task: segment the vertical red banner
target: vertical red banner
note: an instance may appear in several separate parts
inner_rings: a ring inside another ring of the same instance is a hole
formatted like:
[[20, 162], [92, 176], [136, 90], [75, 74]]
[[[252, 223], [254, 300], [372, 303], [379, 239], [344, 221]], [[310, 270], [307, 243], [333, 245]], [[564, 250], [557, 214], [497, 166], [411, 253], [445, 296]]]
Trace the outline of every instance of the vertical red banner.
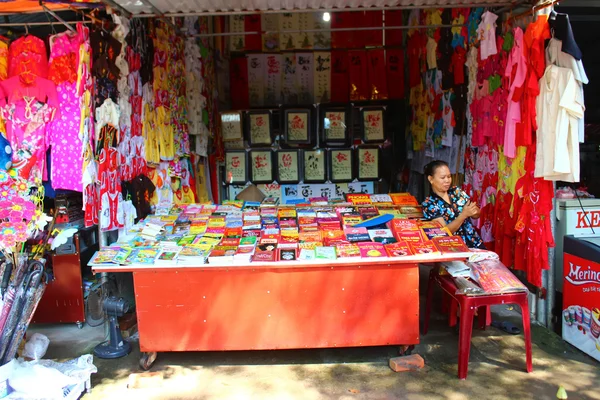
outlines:
[[389, 99], [403, 99], [405, 96], [404, 80], [405, 82], [404, 69], [404, 52], [400, 49], [386, 49], [386, 69], [388, 93]]
[[230, 92], [232, 109], [237, 110], [249, 108], [249, 99], [248, 76], [247, 62], [246, 57], [231, 58], [230, 67]]
[[369, 96], [368, 71], [367, 58], [366, 51], [362, 50], [348, 51], [349, 62], [348, 69], [350, 96], [350, 101], [363, 100], [367, 100]]
[[[363, 37], [363, 45], [361, 46], [358, 45], [354, 47], [375, 46], [383, 46], [383, 29], [374, 29], [372, 30], [368, 30], [363, 32], [359, 31], [355, 31], [355, 38], [359, 37]], [[361, 25], [368, 28], [381, 28], [383, 25], [383, 15], [382, 11], [366, 11], [363, 13], [358, 13], [363, 20], [364, 21]]]
[[246, 32], [260, 32], [257, 34], [245, 35], [245, 50], [250, 51], [262, 51], [262, 37], [260, 33], [262, 29], [261, 28], [261, 17], [258, 13], [254, 15], [249, 15], [245, 16], [244, 21], [244, 27]]
[[345, 51], [331, 51], [331, 102], [349, 102], [349, 92], [348, 59], [348, 53]]
[[[403, 40], [403, 29], [385, 29], [385, 41], [386, 47], [398, 46], [402, 46]], [[403, 26], [403, 14], [402, 10], [394, 10], [390, 11], [385, 11], [385, 27], [392, 27]]]
[[372, 100], [388, 99], [387, 77], [386, 72], [386, 63], [384, 50], [380, 49], [372, 50], [367, 51], [368, 59], [369, 97], [368, 98]]
[[[346, 49], [354, 46], [354, 35], [353, 31], [349, 30], [347, 31], [332, 31], [331, 36], [332, 48], [342, 48]], [[354, 27], [354, 12], [336, 12], [331, 14], [331, 29], [346, 29]]]

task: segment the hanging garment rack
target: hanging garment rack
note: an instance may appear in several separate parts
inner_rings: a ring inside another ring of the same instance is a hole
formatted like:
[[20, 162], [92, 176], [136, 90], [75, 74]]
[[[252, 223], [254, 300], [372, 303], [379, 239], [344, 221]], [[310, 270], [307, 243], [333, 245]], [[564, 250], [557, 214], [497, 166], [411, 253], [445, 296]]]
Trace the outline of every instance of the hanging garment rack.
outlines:
[[52, 16], [59, 22], [65, 26], [66, 28], [72, 32], [76, 32], [76, 31], [70, 24], [44, 5], [41, 0], [40, 1], [40, 5], [46, 13], [51, 15]]
[[[507, 22], [516, 20], [527, 17], [532, 15], [536, 12], [543, 9], [554, 6], [554, 5], [559, 3], [561, 0], [552, 0], [550, 1], [533, 7], [529, 10], [526, 11], [522, 13], [509, 18]], [[566, 1], [567, 0], [562, 0], [562, 1]]]
[[[0, 27], [27, 27], [40, 26], [61, 25], [65, 25], [61, 22], [55, 21], [50, 21], [48, 22], [38, 22], [22, 23], [24, 22], [16, 23], [0, 23]], [[90, 24], [93, 22], [91, 21], [71, 21], [86, 24]]]

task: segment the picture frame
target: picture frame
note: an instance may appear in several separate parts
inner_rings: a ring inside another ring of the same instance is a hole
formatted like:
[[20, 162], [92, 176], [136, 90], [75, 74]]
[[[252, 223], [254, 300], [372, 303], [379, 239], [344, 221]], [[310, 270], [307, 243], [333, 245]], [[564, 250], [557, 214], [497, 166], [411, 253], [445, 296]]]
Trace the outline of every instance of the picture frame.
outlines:
[[371, 106], [369, 107], [362, 107], [359, 109], [360, 115], [360, 123], [362, 135], [362, 141], [365, 143], [373, 143], [384, 142], [386, 138], [385, 127], [385, 114], [387, 107], [385, 106]]
[[328, 162], [329, 180], [334, 183], [352, 182], [356, 176], [355, 169], [355, 164], [354, 160], [355, 156], [355, 152], [350, 148], [342, 148], [338, 149], [328, 149]]
[[244, 150], [230, 150], [225, 152], [225, 176], [223, 180], [227, 185], [245, 185], [248, 180], [248, 153]]
[[303, 183], [324, 183], [327, 179], [327, 155], [325, 149], [315, 149], [313, 150], [304, 150], [303, 155]]
[[242, 111], [228, 111], [220, 113], [221, 129], [222, 140], [226, 142], [231, 141], [236, 141], [243, 140], [242, 119]]
[[380, 179], [381, 153], [379, 146], [358, 146], [356, 149], [355, 163], [356, 167], [356, 176], [359, 181], [377, 181]]
[[302, 175], [303, 154], [302, 150], [296, 149], [287, 149], [285, 150], [278, 150], [275, 152], [276, 156], [276, 161], [275, 161], [277, 173], [277, 182], [280, 184], [291, 184], [300, 182]]
[[252, 147], [258, 146], [263, 147], [272, 145], [273, 141], [273, 137], [272, 110], [253, 110], [245, 113], [245, 128], [248, 145]]
[[323, 104], [319, 106], [319, 124], [321, 141], [327, 145], [347, 145], [352, 137], [352, 126], [353, 122], [352, 115], [352, 104], [344, 105]]
[[283, 129], [285, 143], [289, 145], [308, 144], [312, 143], [312, 135], [314, 130], [313, 121], [313, 109], [307, 107], [305, 108], [292, 108], [284, 109], [282, 113], [282, 121], [281, 126]]
[[249, 161], [251, 174], [249, 179], [253, 183], [271, 183], [275, 180], [273, 164], [273, 152], [269, 147], [264, 149], [254, 149], [249, 152], [250, 154]]

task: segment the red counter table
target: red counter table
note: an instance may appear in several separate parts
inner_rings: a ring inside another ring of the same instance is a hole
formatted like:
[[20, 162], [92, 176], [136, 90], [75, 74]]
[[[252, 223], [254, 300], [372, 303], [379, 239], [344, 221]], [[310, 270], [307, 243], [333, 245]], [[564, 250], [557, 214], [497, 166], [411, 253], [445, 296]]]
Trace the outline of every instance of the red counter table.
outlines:
[[158, 352], [185, 351], [258, 350], [369, 346], [386, 345], [413, 345], [419, 343], [419, 279], [418, 262], [433, 262], [465, 259], [457, 256], [437, 257], [412, 256], [408, 258], [394, 258], [299, 262], [248, 263], [231, 266], [122, 266], [92, 265], [94, 272], [133, 272], [140, 345], [143, 354], [140, 364], [144, 369], [150, 368]]

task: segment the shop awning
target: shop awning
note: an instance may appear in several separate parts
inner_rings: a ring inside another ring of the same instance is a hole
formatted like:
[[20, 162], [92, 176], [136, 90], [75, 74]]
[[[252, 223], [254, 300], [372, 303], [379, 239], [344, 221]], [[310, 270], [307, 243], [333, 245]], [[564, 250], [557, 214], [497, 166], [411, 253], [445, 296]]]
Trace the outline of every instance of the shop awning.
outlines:
[[531, 0], [111, 0], [104, 3], [115, 3], [132, 14], [155, 14], [160, 13], [168, 15], [181, 14], [231, 14], [256, 11], [265, 12], [286, 12], [302, 10], [316, 10], [328, 11], [337, 9], [342, 10], [384, 8], [415, 7], [424, 8], [450, 6], [474, 7], [476, 6], [489, 7], [522, 4]]

